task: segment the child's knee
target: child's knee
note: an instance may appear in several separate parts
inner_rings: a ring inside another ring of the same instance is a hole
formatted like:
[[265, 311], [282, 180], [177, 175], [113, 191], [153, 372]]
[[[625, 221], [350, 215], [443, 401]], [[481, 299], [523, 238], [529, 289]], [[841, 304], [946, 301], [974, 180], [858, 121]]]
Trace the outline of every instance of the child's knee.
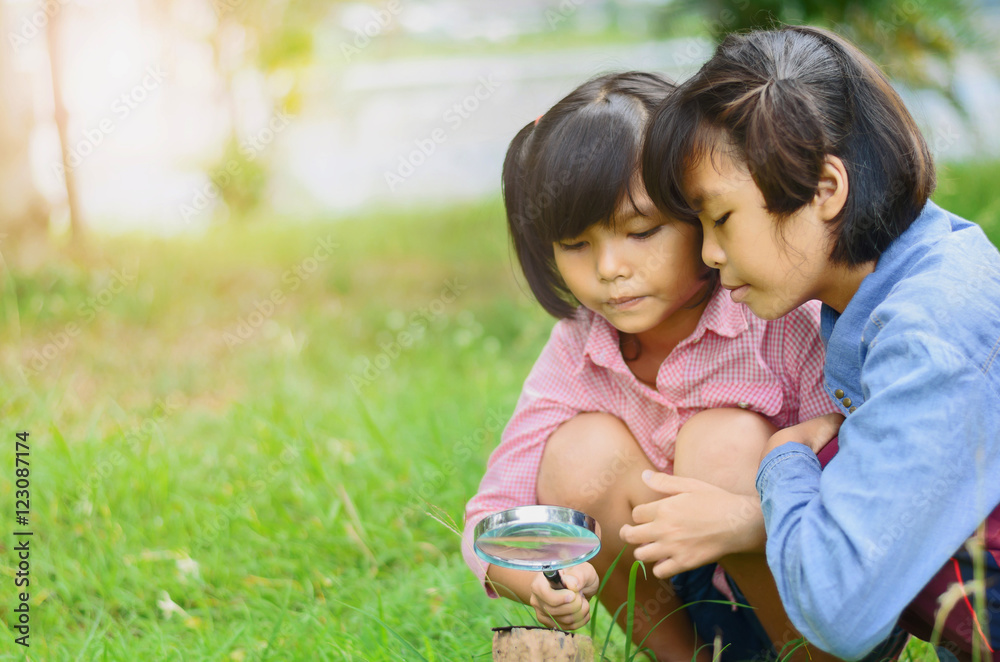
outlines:
[[621, 420], [609, 414], [599, 413], [582, 413], [562, 425], [547, 440], [539, 471], [536, 491], [539, 503], [564, 506], [587, 511], [600, 501], [618, 492], [629, 476], [635, 476], [650, 465], [628, 428]]
[[674, 469], [676, 474], [696, 478], [741, 493], [753, 491], [753, 479], [756, 474], [760, 454], [769, 438], [777, 429], [761, 415], [742, 409], [729, 408], [707, 410], [696, 414], [683, 425], [676, 440]]

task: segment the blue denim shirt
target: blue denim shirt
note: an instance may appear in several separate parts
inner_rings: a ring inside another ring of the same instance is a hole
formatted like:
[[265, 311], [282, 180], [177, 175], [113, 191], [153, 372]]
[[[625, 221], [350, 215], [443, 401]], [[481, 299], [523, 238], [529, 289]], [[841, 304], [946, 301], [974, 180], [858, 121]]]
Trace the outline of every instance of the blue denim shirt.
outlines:
[[756, 477], [767, 530], [767, 558], [788, 616], [804, 637], [821, 648], [845, 659], [858, 659], [888, 635], [903, 610], [1000, 501], [1000, 256], [979, 227], [928, 203], [917, 219], [881, 256], [874, 272], [866, 277], [842, 314], [824, 305], [821, 331], [827, 344], [825, 387], [846, 417], [839, 436], [840, 450], [822, 472], [814, 452], [800, 443], [786, 443], [765, 456]]

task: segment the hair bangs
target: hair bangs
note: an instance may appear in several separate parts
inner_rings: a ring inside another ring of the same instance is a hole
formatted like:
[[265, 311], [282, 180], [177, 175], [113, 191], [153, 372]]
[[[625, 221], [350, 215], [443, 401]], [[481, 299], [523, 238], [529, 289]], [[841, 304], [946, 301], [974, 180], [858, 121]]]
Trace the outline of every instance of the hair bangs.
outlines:
[[535, 202], [538, 236], [545, 244], [577, 236], [596, 223], [613, 223], [616, 212], [624, 199], [631, 199], [630, 186], [638, 166], [638, 153], [641, 136], [631, 123], [617, 114], [612, 114], [599, 107], [592, 106], [556, 127], [537, 157], [529, 197]]
[[649, 124], [641, 159], [643, 182], [647, 192], [658, 209], [665, 214], [680, 221], [695, 224], [699, 224], [700, 205], [696, 195], [691, 195], [687, 183], [688, 174], [705, 159], [715, 160], [718, 156], [725, 156], [739, 163], [744, 161], [745, 157], [726, 129], [712, 121], [697, 99], [678, 92], [658, 108]]

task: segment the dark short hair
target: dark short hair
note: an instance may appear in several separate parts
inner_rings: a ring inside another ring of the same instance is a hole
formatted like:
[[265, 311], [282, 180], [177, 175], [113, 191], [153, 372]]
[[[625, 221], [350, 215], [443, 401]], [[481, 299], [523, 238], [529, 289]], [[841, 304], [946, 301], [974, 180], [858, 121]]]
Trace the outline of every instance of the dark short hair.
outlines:
[[903, 102], [874, 62], [846, 40], [828, 31], [812, 27], [786, 26], [779, 29], [728, 35], [705, 65], [662, 103], [649, 124], [642, 161], [645, 188], [661, 211], [679, 218], [693, 218], [699, 212], [684, 195], [685, 175], [701, 160], [722, 152], [746, 167], [762, 194], [768, 211], [780, 223], [815, 197], [826, 155], [840, 157], [848, 173], [848, 198], [840, 214], [831, 221], [831, 234], [836, 237], [830, 258], [834, 263], [855, 265], [875, 260], [918, 216], [935, 187], [935, 172], [929, 148]]
[[555, 266], [553, 242], [579, 235], [594, 223], [612, 223], [615, 212], [623, 201], [632, 198], [646, 124], [653, 112], [675, 87], [667, 79], [652, 73], [627, 72], [600, 76], [587, 81], [561, 100], [540, 118], [524, 126], [510, 143], [503, 166], [502, 183], [509, 231], [521, 268], [534, 295], [543, 308], [558, 319], [572, 316], [577, 305]]

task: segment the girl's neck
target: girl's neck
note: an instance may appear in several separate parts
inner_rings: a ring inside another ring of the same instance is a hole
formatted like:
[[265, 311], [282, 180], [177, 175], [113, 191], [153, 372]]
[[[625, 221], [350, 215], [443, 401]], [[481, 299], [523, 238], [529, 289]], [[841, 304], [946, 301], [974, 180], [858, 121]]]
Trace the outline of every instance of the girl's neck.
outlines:
[[831, 284], [819, 298], [825, 304], [842, 314], [851, 300], [857, 292], [862, 282], [869, 274], [873, 273], [877, 265], [877, 260], [853, 266], [840, 266], [835, 270], [830, 279]]
[[660, 367], [677, 345], [692, 334], [697, 326], [711, 296], [706, 296], [695, 306], [681, 309], [652, 329], [635, 334], [619, 332], [623, 358], [630, 369], [640, 381], [655, 387], [656, 377]]

